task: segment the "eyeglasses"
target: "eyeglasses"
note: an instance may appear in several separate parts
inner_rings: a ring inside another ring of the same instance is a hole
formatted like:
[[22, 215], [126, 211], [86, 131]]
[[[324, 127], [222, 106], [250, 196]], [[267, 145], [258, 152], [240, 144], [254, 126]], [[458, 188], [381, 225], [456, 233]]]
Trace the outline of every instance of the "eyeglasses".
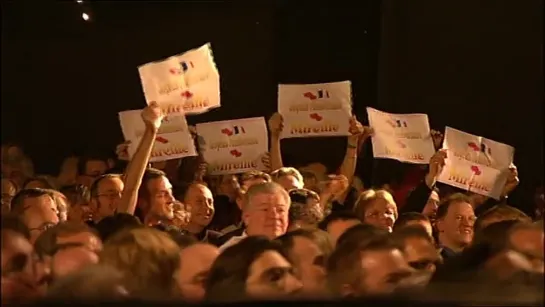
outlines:
[[121, 197], [122, 193], [123, 192], [117, 192], [115, 193], [111, 193], [99, 194], [96, 196], [101, 197], [105, 197], [112, 200], [116, 199]]
[[51, 223], [45, 223], [38, 227], [34, 228], [30, 228], [29, 231], [38, 231], [42, 232], [45, 231], [50, 228], [54, 227], [57, 224]]

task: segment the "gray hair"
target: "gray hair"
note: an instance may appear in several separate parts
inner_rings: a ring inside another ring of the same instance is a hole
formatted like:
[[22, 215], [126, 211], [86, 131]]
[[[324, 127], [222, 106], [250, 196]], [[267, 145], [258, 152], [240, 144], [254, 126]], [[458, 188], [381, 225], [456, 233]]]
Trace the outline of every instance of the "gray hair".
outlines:
[[288, 193], [283, 187], [278, 184], [274, 182], [265, 182], [267, 183], [262, 183], [251, 186], [245, 194], [244, 202], [243, 206], [243, 210], [247, 210], [250, 206], [251, 201], [256, 195], [263, 194], [274, 194], [278, 193], [282, 195], [285, 199], [287, 204], [290, 205], [291, 201]]

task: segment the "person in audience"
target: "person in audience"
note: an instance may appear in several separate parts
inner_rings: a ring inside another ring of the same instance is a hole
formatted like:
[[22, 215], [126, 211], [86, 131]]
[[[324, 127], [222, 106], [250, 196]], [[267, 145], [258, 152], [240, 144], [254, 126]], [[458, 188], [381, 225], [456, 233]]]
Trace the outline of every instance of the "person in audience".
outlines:
[[78, 165], [79, 157], [75, 156], [69, 156], [64, 159], [59, 169], [59, 173], [57, 176], [57, 182], [60, 187], [63, 187], [77, 184], [78, 174]]
[[476, 219], [473, 208], [468, 197], [465, 194], [454, 194], [443, 200], [437, 211], [437, 217], [436, 226], [438, 233], [438, 242], [441, 249], [441, 255], [445, 261], [459, 253], [472, 242], [474, 233], [474, 226]]
[[531, 264], [534, 271], [541, 274], [544, 274], [544, 243], [545, 239], [544, 234], [543, 224], [529, 223], [522, 222], [514, 225], [509, 229], [508, 238], [508, 244], [509, 248], [522, 254]]
[[365, 244], [360, 243], [339, 245], [331, 255], [327, 264], [328, 280], [328, 284], [332, 293], [336, 297], [358, 297], [374, 295], [384, 295], [393, 293], [403, 284], [404, 280], [410, 277], [414, 270], [408, 266], [403, 254], [388, 236], [382, 236], [370, 241]]
[[324, 214], [320, 204], [320, 199], [318, 194], [310, 190], [304, 189], [294, 189], [289, 191], [289, 195], [291, 200], [291, 205], [289, 211], [289, 223], [288, 230], [290, 231], [302, 228], [307, 229], [317, 228], [318, 224], [323, 218]]
[[398, 216], [397, 207], [391, 194], [384, 190], [367, 190], [361, 194], [356, 204], [355, 213], [358, 218], [364, 223], [376, 226], [392, 232], [394, 224]]
[[92, 220], [93, 216], [93, 211], [89, 203], [90, 199], [90, 195], [89, 191], [86, 186], [80, 185], [69, 185], [71, 186], [66, 186], [60, 189], [60, 192], [65, 195], [68, 202], [68, 211], [67, 220], [72, 222], [87, 223]]
[[378, 237], [383, 237], [390, 233], [389, 232], [381, 228], [372, 225], [364, 224], [358, 224], [349, 228], [343, 233], [339, 237], [337, 241], [337, 246], [341, 245], [346, 244], [353, 246], [360, 244], [364, 245], [368, 243], [367, 242], [375, 240]]
[[432, 237], [424, 228], [416, 226], [407, 226], [407, 227], [395, 229], [393, 235], [393, 239], [400, 247], [409, 266], [418, 271], [429, 273], [428, 278], [435, 272], [437, 267], [442, 263], [440, 256], [435, 246], [435, 243]]
[[108, 240], [112, 236], [124, 230], [129, 230], [133, 229], [142, 228], [143, 226], [140, 220], [135, 216], [125, 213], [118, 213], [111, 216], [106, 217], [100, 220], [101, 221], [92, 228], [96, 229], [99, 234], [100, 239], [104, 242]]
[[212, 194], [208, 187], [198, 183], [193, 183], [188, 186], [183, 196], [183, 203], [190, 208], [190, 219], [189, 223], [185, 228], [188, 232], [196, 237], [199, 241], [206, 242], [213, 244], [217, 244], [217, 241], [221, 234], [218, 232], [207, 229], [213, 218], [215, 210], [214, 205], [214, 199]]
[[230, 246], [238, 243], [247, 236], [263, 236], [274, 239], [286, 233], [288, 225], [288, 215], [291, 201], [289, 195], [281, 185], [271, 182], [253, 185], [246, 193], [243, 210], [243, 219], [247, 229], [239, 236], [232, 237], [221, 246], [219, 250], [223, 250]]
[[159, 170], [150, 168], [145, 171], [140, 188], [138, 191], [138, 206], [141, 211], [140, 218], [143, 219], [145, 225], [153, 225], [157, 223], [167, 223], [174, 218], [174, 198], [171, 184], [165, 173]]
[[2, 266], [1, 270], [2, 274], [1, 283], [1, 301], [2, 305], [21, 303], [32, 299], [42, 294], [39, 288], [35, 268], [35, 264], [36, 260], [33, 248], [29, 241], [30, 237], [30, 232], [26, 226], [17, 216], [11, 215], [2, 215], [0, 227], [1, 227], [1, 258]]
[[54, 181], [55, 179], [49, 176], [41, 175], [42, 176], [38, 176], [27, 179], [23, 185], [23, 189], [39, 188], [44, 189], [48, 189], [57, 190], [58, 186], [56, 182]]
[[53, 199], [55, 203], [59, 220], [59, 222], [63, 222], [67, 220], [68, 212], [68, 201], [65, 195], [60, 192], [56, 190], [50, 189], [45, 189], [50, 195]]
[[[206, 300], [224, 303], [249, 299], [279, 299], [292, 296], [302, 290], [302, 285], [295, 275], [293, 265], [289, 262], [289, 257], [279, 242], [271, 241], [268, 237], [258, 236], [250, 236], [227, 248], [220, 254], [212, 266], [206, 284]], [[284, 190], [279, 185], [276, 189]], [[252, 193], [251, 188], [248, 193]]]
[[298, 229], [279, 237], [277, 240], [282, 243], [293, 263], [295, 269], [296, 277], [303, 283], [302, 293], [310, 296], [323, 294], [327, 290], [326, 283], [326, 274], [325, 267], [328, 257], [334, 251], [328, 235], [325, 231], [315, 229], [311, 230], [303, 229]]
[[265, 183], [273, 181], [272, 180], [270, 175], [261, 171], [249, 171], [241, 175], [239, 183], [243, 191], [247, 191], [251, 186], [258, 184]]
[[78, 163], [78, 172], [77, 183], [82, 184], [88, 187], [91, 187], [92, 183], [100, 176], [104, 175], [109, 168], [107, 159], [97, 156], [93, 155], [83, 156], [84, 157], [79, 158]]
[[394, 225], [394, 231], [403, 229], [405, 227], [417, 226], [421, 226], [428, 233], [430, 237], [433, 237], [433, 230], [432, 225], [429, 219], [425, 214], [414, 212], [407, 212], [409, 213], [404, 213], [399, 216]]
[[521, 211], [515, 208], [508, 205], [500, 204], [487, 210], [481, 214], [475, 223], [475, 231], [485, 228], [489, 225], [502, 221], [509, 220], [514, 220], [528, 223], [531, 222], [531, 218]]
[[214, 196], [214, 203], [215, 213], [209, 226], [211, 230], [220, 231], [231, 225], [239, 224], [241, 221], [241, 212], [236, 202], [237, 199], [242, 192], [239, 185], [237, 177], [234, 175], [222, 175], [218, 176], [215, 176], [211, 182], [211, 186]]
[[329, 235], [333, 245], [336, 246], [338, 240], [341, 235], [348, 229], [356, 225], [362, 224], [356, 215], [350, 212], [344, 212], [335, 212], [329, 215], [319, 224], [319, 228], [327, 232]]
[[46, 230], [59, 222], [57, 207], [53, 198], [47, 190], [39, 189], [25, 189], [16, 194], [11, 203], [11, 212], [20, 217], [23, 222], [30, 229], [30, 242], [34, 243], [39, 236]]
[[273, 181], [279, 184], [287, 191], [294, 189], [302, 189], [304, 186], [304, 181], [302, 176], [300, 172], [296, 169], [292, 167], [283, 167], [276, 170], [271, 173], [271, 177]]
[[90, 186], [89, 193], [90, 191], [90, 205], [93, 210], [93, 214], [94, 222], [97, 223], [104, 218], [113, 215], [116, 211], [119, 205], [124, 187], [124, 183], [120, 174], [104, 174], [96, 177]]
[[1, 191], [2, 195], [1, 202], [1, 213], [2, 215], [7, 214], [10, 212], [11, 208], [11, 202], [14, 197], [17, 193], [18, 192], [16, 184], [11, 180], [6, 178], [2, 178], [1, 181]]
[[210, 270], [214, 262], [219, 255], [219, 250], [215, 246], [208, 244], [195, 241], [195, 242], [186, 246], [182, 247], [180, 254], [180, 264], [179, 269], [176, 275], [176, 281], [181, 295], [184, 300], [195, 302], [198, 302], [203, 300], [205, 296], [205, 284], [209, 276]]
[[123, 279], [128, 291], [136, 297], [147, 298], [162, 298], [169, 297], [178, 293], [174, 274], [179, 270], [180, 262], [180, 250], [177, 244], [166, 234], [158, 230], [150, 228], [136, 228], [116, 233], [105, 242], [103, 250], [100, 256], [100, 263], [114, 267], [122, 273], [124, 277]]

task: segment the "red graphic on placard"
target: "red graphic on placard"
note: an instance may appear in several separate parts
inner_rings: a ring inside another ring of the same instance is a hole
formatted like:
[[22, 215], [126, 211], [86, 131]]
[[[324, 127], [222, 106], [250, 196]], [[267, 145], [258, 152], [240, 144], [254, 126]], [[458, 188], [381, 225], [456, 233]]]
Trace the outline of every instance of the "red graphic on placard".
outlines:
[[313, 100], [317, 99], [317, 96], [310, 92], [307, 92], [302, 95], [306, 98], [310, 98], [308, 99]]
[[189, 91], [183, 91], [181, 94], [181, 96], [189, 99], [189, 98], [193, 97], [193, 93]]
[[481, 175], [482, 172], [481, 171], [479, 167], [475, 165], [471, 166], [471, 169], [473, 173], [477, 176]]
[[160, 143], [165, 144], [167, 144], [169, 142], [168, 139], [165, 138], [160, 136], [157, 136], [155, 140]]
[[229, 136], [233, 135], [233, 131], [227, 128], [225, 128], [221, 130], [221, 133], [226, 135]]
[[236, 149], [234, 149], [230, 151], [230, 154], [235, 157], [239, 157], [243, 154]]
[[397, 143], [400, 147], [404, 149], [407, 148], [407, 145], [402, 142], [403, 141], [398, 140]]
[[392, 128], [396, 128], [397, 127], [394, 121], [390, 119], [389, 118], [386, 122], [388, 123], [386, 124], [389, 124]]
[[472, 150], [476, 151], [480, 151], [480, 147], [475, 143], [473, 142], [469, 142], [467, 143], [468, 147], [470, 147]]
[[173, 68], [169, 69], [169, 72], [174, 75], [177, 75], [182, 74], [182, 70], [177, 68]]
[[313, 113], [308, 116], [312, 119], [313, 119], [317, 121], [320, 121], [324, 118], [317, 113]]

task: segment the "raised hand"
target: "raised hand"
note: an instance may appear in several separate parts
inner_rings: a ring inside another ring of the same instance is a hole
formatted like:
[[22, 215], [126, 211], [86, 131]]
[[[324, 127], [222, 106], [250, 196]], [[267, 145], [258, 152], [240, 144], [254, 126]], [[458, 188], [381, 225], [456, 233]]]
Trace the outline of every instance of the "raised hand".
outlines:
[[431, 130], [430, 132], [434, 146], [435, 149], [438, 150], [442, 147], [442, 144], [444, 136], [441, 132], [435, 130]]
[[502, 196], [506, 196], [508, 195], [519, 185], [520, 181], [518, 177], [518, 171], [516, 166], [512, 163], [509, 167], [509, 174], [507, 180], [505, 184], [502, 192]]
[[437, 179], [444, 167], [446, 158], [447, 158], [447, 154], [446, 150], [443, 150], [443, 149], [438, 151], [432, 156], [430, 160], [428, 173], [425, 177], [425, 181], [427, 186], [431, 189], [434, 186]]
[[347, 177], [343, 175], [329, 175], [328, 177], [329, 179], [326, 185], [322, 194], [330, 195], [335, 199], [341, 196], [346, 190], [349, 186], [349, 183]]
[[116, 146], [116, 154], [118, 159], [121, 160], [125, 160], [123, 161], [129, 160], [129, 156], [128, 149], [131, 143], [131, 141], [127, 141]]
[[267, 152], [261, 157], [261, 161], [266, 169], [267, 173], [268, 172], [272, 171], [271, 166], [270, 152]]
[[155, 102], [151, 102], [147, 107], [142, 110], [141, 116], [147, 128], [150, 128], [156, 131], [160, 128], [162, 122], [165, 116], [162, 111], [158, 104]]
[[349, 125], [349, 131], [353, 136], [357, 136], [361, 135], [364, 131], [364, 126], [359, 122], [355, 116], [353, 116], [350, 118]]
[[268, 121], [268, 125], [270, 133], [275, 136], [279, 136], [283, 129], [283, 120], [282, 116], [278, 113], [274, 113], [270, 118]]

